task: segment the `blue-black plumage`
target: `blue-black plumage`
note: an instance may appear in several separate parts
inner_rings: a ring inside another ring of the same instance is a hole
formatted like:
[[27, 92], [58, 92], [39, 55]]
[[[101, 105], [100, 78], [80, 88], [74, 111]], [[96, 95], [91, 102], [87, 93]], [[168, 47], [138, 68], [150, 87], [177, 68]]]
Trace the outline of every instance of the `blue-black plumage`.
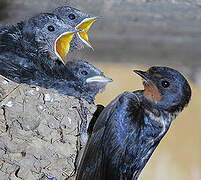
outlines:
[[144, 90], [140, 90], [132, 92], [125, 92], [117, 97], [104, 108], [97, 119], [93, 128], [92, 133], [86, 145], [78, 170], [76, 179], [79, 180], [136, 180], [157, 146], [168, 130], [172, 121], [183, 109], [189, 102], [191, 95], [191, 89], [187, 81], [182, 74], [175, 70], [167, 67], [151, 67], [147, 72], [136, 70], [134, 71], [143, 78]]

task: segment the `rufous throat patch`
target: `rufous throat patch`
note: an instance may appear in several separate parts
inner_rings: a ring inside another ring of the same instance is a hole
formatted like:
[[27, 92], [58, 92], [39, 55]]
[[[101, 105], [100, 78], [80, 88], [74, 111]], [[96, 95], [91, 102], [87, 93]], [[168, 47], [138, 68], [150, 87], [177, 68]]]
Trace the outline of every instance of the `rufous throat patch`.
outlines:
[[143, 95], [148, 99], [151, 101], [154, 101], [152, 102], [158, 103], [160, 101], [161, 97], [160, 93], [157, 87], [150, 81], [151, 82], [144, 81], [143, 83], [144, 87], [144, 90]]

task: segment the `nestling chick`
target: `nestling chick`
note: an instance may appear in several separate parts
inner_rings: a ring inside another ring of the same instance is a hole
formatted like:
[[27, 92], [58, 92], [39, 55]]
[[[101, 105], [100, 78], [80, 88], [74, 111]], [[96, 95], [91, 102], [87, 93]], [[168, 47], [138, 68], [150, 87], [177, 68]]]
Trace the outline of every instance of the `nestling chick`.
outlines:
[[80, 31], [81, 32], [77, 32], [74, 36], [73, 39], [70, 44], [70, 50], [79, 49], [83, 48], [85, 46], [92, 48], [92, 46], [88, 39], [88, 37], [87, 33], [91, 26], [98, 18], [99, 17], [92, 16], [80, 11], [80, 10], [77, 9], [69, 6], [62, 6], [57, 8], [52, 12], [62, 18], [65, 22], [67, 24], [75, 28], [75, 29]]
[[47, 13], [41, 13], [41, 14], [21, 22], [14, 26], [8, 26], [0, 28], [0, 56], [7, 61], [11, 63], [22, 65], [27, 64], [31, 61], [38, 61], [45, 62], [48, 64], [55, 64], [55, 61], [58, 60], [65, 63], [67, 54], [69, 50], [69, 44], [73, 37], [73, 33], [77, 32], [74, 28], [67, 24], [61, 19], [57, 16], [53, 14]]

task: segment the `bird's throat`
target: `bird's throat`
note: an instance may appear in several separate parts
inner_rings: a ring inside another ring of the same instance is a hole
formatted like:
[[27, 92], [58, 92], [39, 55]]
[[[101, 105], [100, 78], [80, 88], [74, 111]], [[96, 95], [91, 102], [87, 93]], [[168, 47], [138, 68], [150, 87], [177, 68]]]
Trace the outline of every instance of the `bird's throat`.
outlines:
[[150, 82], [145, 82], [145, 81], [143, 82], [144, 88], [143, 96], [150, 100], [151, 101], [155, 103], [156, 103], [160, 102], [161, 98], [161, 95], [158, 89], [154, 84]]

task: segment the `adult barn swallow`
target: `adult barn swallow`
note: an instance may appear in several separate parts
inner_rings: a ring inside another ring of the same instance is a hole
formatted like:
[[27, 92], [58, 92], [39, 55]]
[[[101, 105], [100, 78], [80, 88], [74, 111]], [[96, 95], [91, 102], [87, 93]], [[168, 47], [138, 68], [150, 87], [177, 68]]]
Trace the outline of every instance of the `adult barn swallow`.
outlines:
[[[73, 38], [73, 34], [76, 32], [74, 28], [66, 24], [62, 19], [57, 16], [53, 14], [47, 13], [41, 13], [41, 14], [21, 22], [14, 26], [9, 26], [1, 27], [0, 32], [0, 55], [5, 57], [8, 62], [12, 63], [21, 64], [28, 63], [33, 58], [38, 60], [35, 61], [40, 61], [40, 59], [49, 61], [53, 64], [56, 62], [51, 62], [51, 60], [59, 60], [65, 64], [66, 57], [69, 50], [70, 42]], [[11, 56], [13, 58], [8, 58]]]
[[183, 109], [189, 102], [191, 95], [191, 89], [187, 81], [182, 74], [175, 70], [167, 67], [152, 67], [147, 71], [143, 71], [135, 70], [134, 72], [141, 76], [143, 78], [144, 90], [140, 90], [132, 92], [125, 92], [117, 97], [104, 108], [95, 123], [92, 134], [87, 143], [78, 170], [76, 179], [79, 180], [136, 180], [159, 143], [168, 130], [172, 121]]
[[70, 44], [71, 46], [70, 50], [76, 49], [80, 49], [84, 47], [85, 46], [92, 48], [92, 46], [88, 39], [88, 37], [87, 33], [91, 26], [98, 18], [99, 17], [91, 16], [79, 10], [69, 6], [62, 6], [57, 8], [52, 12], [62, 18], [65, 22], [75, 28], [75, 29], [79, 31], [74, 35], [73, 40]]

